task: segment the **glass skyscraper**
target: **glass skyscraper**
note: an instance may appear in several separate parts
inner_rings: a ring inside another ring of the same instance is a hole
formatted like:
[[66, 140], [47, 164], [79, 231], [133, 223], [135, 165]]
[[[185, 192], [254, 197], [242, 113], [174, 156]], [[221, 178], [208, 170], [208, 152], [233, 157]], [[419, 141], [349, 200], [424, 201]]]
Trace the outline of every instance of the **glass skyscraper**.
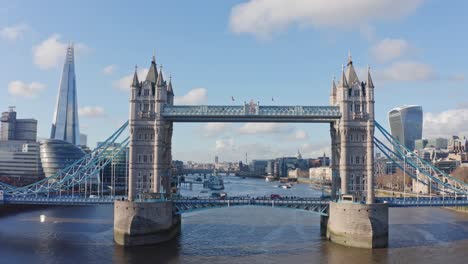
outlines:
[[399, 142], [405, 145], [409, 150], [414, 150], [415, 144], [415, 140], [422, 139], [423, 115], [422, 106], [413, 105], [411, 106], [402, 106], [391, 110], [388, 114], [389, 122], [392, 136], [396, 138]]
[[74, 50], [73, 45], [68, 45], [67, 51], [59, 88], [56, 107], [53, 120], [51, 132], [51, 139], [63, 140], [75, 145], [80, 145], [80, 137], [78, 117], [78, 110], [76, 86], [74, 58]]

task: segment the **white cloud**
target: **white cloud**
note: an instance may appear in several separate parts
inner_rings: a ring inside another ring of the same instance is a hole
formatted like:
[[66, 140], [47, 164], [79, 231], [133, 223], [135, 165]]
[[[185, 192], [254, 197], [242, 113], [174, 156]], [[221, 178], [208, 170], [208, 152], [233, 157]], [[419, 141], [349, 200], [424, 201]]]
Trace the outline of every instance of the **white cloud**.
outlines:
[[226, 123], [205, 123], [201, 128], [202, 133], [203, 135], [208, 137], [217, 136], [222, 134], [228, 130], [231, 127], [230, 124]]
[[291, 25], [302, 25], [317, 27], [324, 27], [347, 28], [364, 25], [374, 21], [387, 21], [396, 20], [406, 16], [414, 12], [424, 1], [420, 0], [338, 0], [251, 0], [234, 6], [231, 11], [230, 22], [230, 27], [233, 32], [238, 33], [249, 33], [261, 37], [267, 37], [276, 31], [281, 31]]
[[428, 81], [432, 80], [437, 79], [437, 75], [431, 65], [417, 62], [413, 61], [402, 61], [393, 63], [388, 67], [381, 70], [376, 70], [375, 73], [376, 79], [384, 81]]
[[217, 139], [215, 142], [215, 147], [216, 151], [233, 151], [235, 150], [235, 146], [234, 139], [232, 138], [226, 138], [222, 139]]
[[10, 95], [29, 98], [33, 98], [34, 97], [46, 87], [44, 84], [37, 82], [32, 82], [29, 84], [23, 82], [18, 80], [9, 83], [8, 87], [8, 91]]
[[402, 39], [392, 39], [388, 38], [380, 41], [373, 47], [371, 49], [371, 53], [376, 60], [381, 63], [388, 62], [401, 57], [408, 53], [410, 49], [410, 45], [406, 40]]
[[14, 41], [22, 37], [23, 35], [29, 28], [26, 24], [20, 24], [16, 25], [7, 27], [4, 27], [0, 29], [0, 38], [12, 41]]
[[237, 130], [241, 134], [274, 134], [289, 133], [294, 129], [290, 126], [286, 124], [280, 123], [246, 123]]
[[447, 110], [439, 113], [424, 113], [423, 135], [425, 138], [438, 137], [449, 137], [453, 135], [459, 135], [468, 136], [468, 109], [465, 104], [460, 106], [465, 108]]
[[325, 142], [320, 142], [322, 143], [314, 143], [316, 144], [308, 143], [302, 144], [300, 150], [302, 154], [303, 157], [309, 157], [313, 158], [322, 157], [324, 152], [327, 156], [329, 156], [331, 152], [331, 148], [330, 144]]
[[309, 136], [308, 134], [305, 130], [299, 129], [300, 130], [296, 130], [290, 138], [290, 139], [297, 140], [305, 140], [309, 138]]
[[103, 70], [103, 73], [106, 75], [112, 75], [115, 71], [117, 67], [116, 65], [110, 65], [106, 66]]
[[[33, 61], [39, 68], [44, 69], [48, 69], [56, 67], [63, 64], [66, 53], [67, 44], [60, 41], [61, 36], [58, 34], [54, 34], [33, 48]], [[85, 52], [89, 51], [89, 47], [82, 43], [75, 43], [74, 45], [75, 55], [81, 54]]]
[[464, 74], [453, 74], [451, 75], [447, 78], [451, 81], [459, 82], [463, 82], [466, 78]]
[[78, 112], [79, 116], [86, 117], [101, 117], [105, 115], [104, 108], [99, 106], [86, 106], [78, 108]]
[[207, 89], [203, 88], [195, 88], [191, 90], [186, 94], [182, 96], [175, 96], [174, 101], [175, 105], [190, 105], [205, 104], [207, 101]]
[[[125, 91], [130, 90], [131, 85], [133, 80], [134, 72], [123, 77], [118, 80], [114, 81], [113, 86], [118, 89]], [[137, 70], [137, 74], [140, 81], [144, 80], [145, 79], [148, 72], [148, 68], [141, 68]]]

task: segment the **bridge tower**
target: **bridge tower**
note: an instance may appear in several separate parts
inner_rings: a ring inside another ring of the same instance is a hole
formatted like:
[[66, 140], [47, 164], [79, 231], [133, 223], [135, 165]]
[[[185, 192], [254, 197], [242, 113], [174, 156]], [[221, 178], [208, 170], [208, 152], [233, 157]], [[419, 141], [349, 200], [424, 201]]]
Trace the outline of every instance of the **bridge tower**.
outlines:
[[[173, 104], [174, 95], [171, 81], [167, 84], [163, 77], [162, 68], [158, 73], [155, 56], [153, 56], [149, 70], [144, 82], [139, 82], [137, 71], [135, 71], [131, 88], [129, 126], [130, 131], [129, 154], [129, 177], [128, 200], [114, 202], [114, 239], [117, 244], [128, 246], [158, 243], [170, 239], [180, 231], [180, 217], [173, 214], [172, 202], [167, 200], [170, 190], [171, 145], [172, 129], [172, 123], [166, 122], [161, 114], [165, 104]], [[145, 202], [146, 198], [152, 198], [155, 202]]]
[[[333, 79], [331, 91], [330, 100], [331, 105], [339, 106], [342, 118], [331, 124], [330, 130], [332, 145], [332, 195], [334, 199], [338, 198], [337, 191], [339, 187], [339, 201], [330, 203], [327, 233], [327, 237], [334, 242], [350, 246], [373, 248], [374, 247], [386, 247], [388, 243], [388, 208], [386, 204], [374, 204], [374, 151], [373, 147], [374, 125], [374, 86], [371, 76], [369, 66], [367, 72], [367, 80], [361, 82], [356, 74], [350, 54], [346, 69], [343, 64], [338, 86]], [[322, 219], [322, 223], [328, 222]]]

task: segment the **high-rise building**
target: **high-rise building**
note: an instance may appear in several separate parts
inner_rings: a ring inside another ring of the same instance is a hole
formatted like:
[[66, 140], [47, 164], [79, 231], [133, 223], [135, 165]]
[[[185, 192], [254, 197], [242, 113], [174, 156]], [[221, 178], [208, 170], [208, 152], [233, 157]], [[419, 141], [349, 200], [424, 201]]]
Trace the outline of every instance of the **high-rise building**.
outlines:
[[33, 119], [17, 119], [17, 113], [14, 106], [10, 107], [8, 112], [3, 112], [0, 120], [1, 124], [0, 129], [0, 140], [19, 140], [31, 142], [36, 142], [37, 136], [37, 120]]
[[392, 109], [388, 114], [389, 122], [392, 136], [409, 149], [413, 150], [415, 146], [415, 140], [422, 139], [423, 117], [423, 112], [421, 106], [412, 105], [414, 106], [403, 106]]
[[53, 120], [51, 132], [51, 139], [63, 140], [75, 145], [80, 145], [80, 137], [78, 117], [78, 108], [77, 97], [76, 82], [74, 60], [74, 50], [73, 45], [69, 45], [68, 47], [58, 92], [56, 107]]
[[80, 146], [85, 147], [87, 147], [87, 135], [82, 133], [80, 135]]
[[51, 132], [51, 139], [43, 140], [40, 143], [40, 156], [44, 173], [46, 177], [52, 176], [81, 158], [86, 154], [80, 147], [80, 137], [78, 117], [78, 110], [76, 84], [74, 61], [74, 50], [73, 45], [69, 45], [67, 51], [58, 91], [56, 108], [55, 110]]
[[39, 151], [39, 144], [35, 142], [20, 140], [0, 140], [0, 181], [8, 183], [17, 186], [26, 185], [37, 181], [43, 178], [44, 176], [40, 160]]

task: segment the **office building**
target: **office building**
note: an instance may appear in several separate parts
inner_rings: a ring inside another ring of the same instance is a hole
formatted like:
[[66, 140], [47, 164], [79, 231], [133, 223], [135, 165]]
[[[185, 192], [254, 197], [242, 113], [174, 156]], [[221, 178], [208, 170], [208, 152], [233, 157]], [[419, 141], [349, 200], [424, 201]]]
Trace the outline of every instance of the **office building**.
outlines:
[[17, 119], [17, 113], [14, 106], [9, 107], [9, 111], [2, 113], [0, 120], [1, 123], [0, 128], [0, 140], [17, 140], [31, 142], [36, 142], [37, 136], [37, 120], [33, 119]]
[[80, 145], [80, 137], [78, 117], [78, 109], [77, 96], [76, 81], [74, 61], [74, 50], [73, 45], [69, 45], [68, 47], [59, 87], [55, 112], [54, 114], [51, 132], [51, 139], [63, 140], [75, 145]]
[[391, 110], [388, 114], [389, 122], [392, 136], [394, 137], [401, 143], [406, 147], [412, 151], [415, 147], [415, 140], [422, 139], [423, 118], [423, 114], [422, 107], [414, 105], [412, 106], [402, 106]]
[[44, 178], [43, 170], [42, 170], [39, 153], [39, 144], [36, 142], [30, 142], [22, 140], [0, 140], [0, 181], [17, 186], [21, 186], [30, 184]]

